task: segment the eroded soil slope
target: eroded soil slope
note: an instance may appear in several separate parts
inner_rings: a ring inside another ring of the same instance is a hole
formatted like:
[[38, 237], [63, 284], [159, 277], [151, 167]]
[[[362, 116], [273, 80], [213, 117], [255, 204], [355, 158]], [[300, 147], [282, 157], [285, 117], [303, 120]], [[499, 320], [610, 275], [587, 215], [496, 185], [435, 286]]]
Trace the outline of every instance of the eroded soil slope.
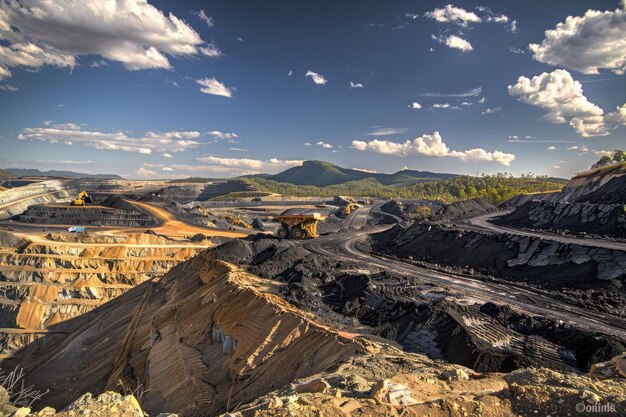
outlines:
[[143, 283], [108, 303], [78, 318], [55, 325], [51, 329], [64, 333], [49, 334], [14, 357], [8, 364], [20, 363], [27, 371], [29, 381], [39, 387], [52, 389], [44, 401], [56, 407], [63, 406], [86, 392], [101, 392], [106, 389], [119, 389], [120, 383], [127, 387], [141, 387], [143, 407], [149, 412], [178, 412], [185, 416], [214, 415], [225, 410], [228, 404], [242, 404], [294, 380], [323, 371], [360, 351], [362, 347], [348, 337], [316, 323], [311, 316], [292, 307], [267, 291], [268, 282], [243, 272], [228, 264], [216, 261], [212, 253], [204, 252], [191, 260], [175, 267], [162, 279]]

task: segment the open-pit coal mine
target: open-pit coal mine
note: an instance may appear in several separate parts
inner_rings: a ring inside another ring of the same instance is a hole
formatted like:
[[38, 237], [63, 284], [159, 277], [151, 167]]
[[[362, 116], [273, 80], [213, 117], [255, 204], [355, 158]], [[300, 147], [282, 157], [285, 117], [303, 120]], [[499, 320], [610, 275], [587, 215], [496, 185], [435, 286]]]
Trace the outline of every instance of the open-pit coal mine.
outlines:
[[[559, 415], [581, 403], [626, 404], [626, 242], [620, 239], [621, 213], [619, 203], [581, 201], [606, 186], [615, 187], [615, 171], [610, 178], [574, 178], [563, 191], [544, 199], [512, 199], [499, 208], [483, 198], [445, 204], [439, 201], [330, 198], [252, 197], [199, 201], [203, 193], [244, 192], [241, 181], [219, 181], [209, 184], [130, 183], [119, 180], [85, 180], [49, 183], [6, 200], [12, 218], [0, 222], [0, 356], [3, 375], [22, 380], [32, 397], [23, 416], [116, 415], [176, 415], [180, 417], [395, 416], [514, 416]], [[308, 228], [306, 239], [277, 237], [279, 227]], [[0, 409], [18, 413], [21, 397], [9, 391]], [[98, 199], [78, 201], [88, 193]]]

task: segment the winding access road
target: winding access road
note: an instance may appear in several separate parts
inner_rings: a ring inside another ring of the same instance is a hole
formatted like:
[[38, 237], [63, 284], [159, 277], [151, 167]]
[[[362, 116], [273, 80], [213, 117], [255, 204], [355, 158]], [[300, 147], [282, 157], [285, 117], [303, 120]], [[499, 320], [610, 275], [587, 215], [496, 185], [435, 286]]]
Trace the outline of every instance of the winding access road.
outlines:
[[[551, 298], [547, 292], [511, 284], [484, 281], [459, 275], [437, 271], [386, 257], [380, 257], [360, 250], [357, 244], [369, 235], [387, 230], [394, 225], [385, 225], [358, 231], [349, 231], [343, 234], [332, 234], [308, 241], [304, 245], [310, 252], [375, 269], [382, 269], [416, 279], [418, 283], [430, 283], [449, 290], [452, 296], [458, 300], [467, 299], [506, 305], [518, 311], [532, 315], [550, 317], [577, 327], [612, 335], [626, 341], [626, 319], [612, 316], [577, 307], [568, 303]], [[371, 212], [380, 212], [380, 206], [373, 206]]]

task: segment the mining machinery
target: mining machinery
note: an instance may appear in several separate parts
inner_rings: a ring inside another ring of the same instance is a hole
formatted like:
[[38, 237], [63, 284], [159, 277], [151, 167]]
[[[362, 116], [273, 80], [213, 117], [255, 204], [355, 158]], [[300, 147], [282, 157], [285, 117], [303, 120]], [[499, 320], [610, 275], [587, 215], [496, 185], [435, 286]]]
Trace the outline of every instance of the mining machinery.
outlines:
[[91, 197], [89, 195], [86, 191], [81, 191], [78, 196], [71, 204], [73, 206], [83, 206], [87, 204], [95, 204]]
[[278, 230], [277, 236], [284, 239], [286, 238], [293, 239], [302, 239], [315, 238], [319, 236], [317, 232], [317, 223], [326, 219], [325, 216], [318, 213], [314, 213], [310, 214], [304, 214], [284, 215], [274, 216], [273, 219], [279, 221], [281, 225]]

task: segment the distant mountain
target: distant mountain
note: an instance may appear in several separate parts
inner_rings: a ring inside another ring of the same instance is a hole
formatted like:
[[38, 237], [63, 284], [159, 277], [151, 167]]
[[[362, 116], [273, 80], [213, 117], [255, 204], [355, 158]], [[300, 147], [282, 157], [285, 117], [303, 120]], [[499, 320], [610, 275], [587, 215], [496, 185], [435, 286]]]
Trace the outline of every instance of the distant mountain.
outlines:
[[42, 171], [38, 169], [16, 168], [10, 168], [5, 170], [16, 177], [35, 176], [57, 177], [74, 178], [106, 179], [112, 179], [123, 180], [124, 178], [118, 175], [112, 174], [92, 174], [80, 173], [69, 171], [58, 171], [56, 170]]
[[0, 180], [11, 179], [9, 178], [14, 178], [14, 175], [6, 170], [0, 169]]
[[400, 185], [405, 184], [409, 185], [424, 181], [436, 179], [446, 179], [458, 176], [454, 174], [443, 174], [424, 171], [406, 170], [399, 171], [393, 174], [373, 173], [355, 169], [346, 169], [325, 161], [317, 161], [304, 161], [302, 165], [291, 168], [275, 175], [262, 176], [270, 180], [298, 185], [310, 185], [322, 187], [330, 185], [342, 184], [351, 181], [360, 180], [368, 178], [372, 178], [384, 185]]

